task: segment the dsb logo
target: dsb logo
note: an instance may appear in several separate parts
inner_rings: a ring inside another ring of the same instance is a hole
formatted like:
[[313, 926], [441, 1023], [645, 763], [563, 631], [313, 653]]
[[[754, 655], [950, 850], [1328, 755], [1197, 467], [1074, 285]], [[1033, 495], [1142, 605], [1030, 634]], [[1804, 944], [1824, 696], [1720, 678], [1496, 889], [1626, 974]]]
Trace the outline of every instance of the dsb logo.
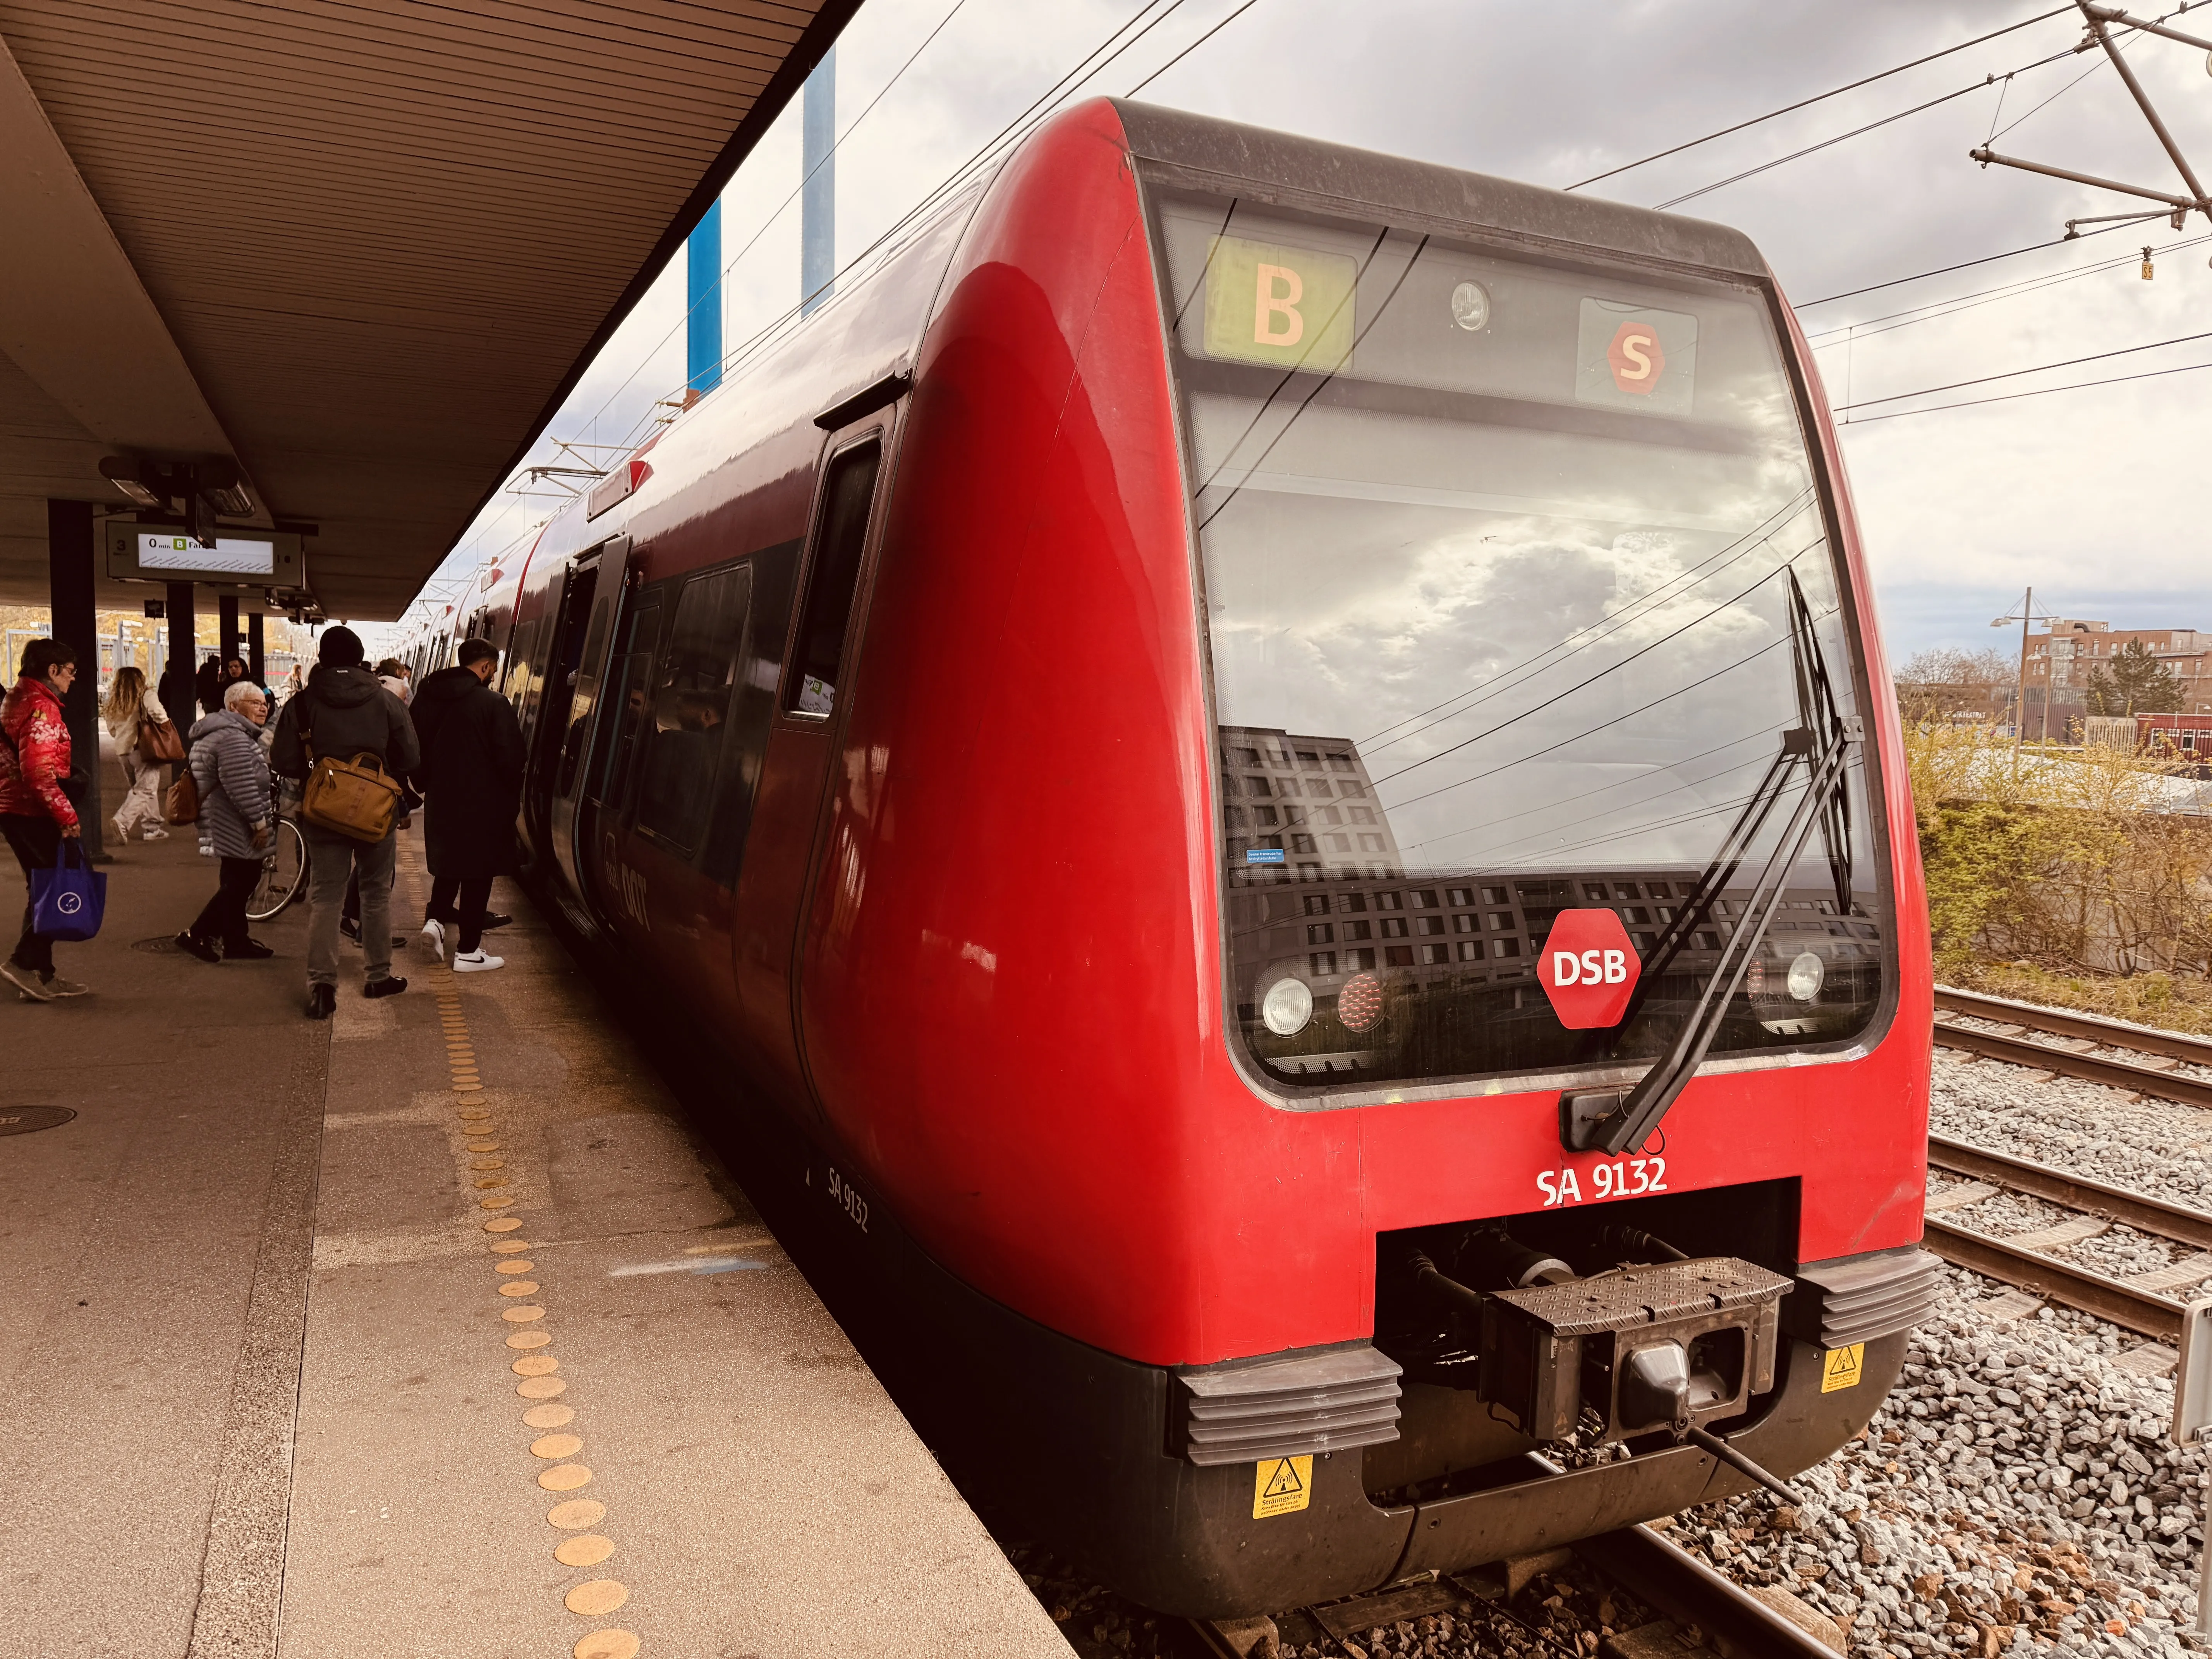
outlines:
[[1584, 908], [1560, 912], [1543, 947], [1538, 965], [1537, 975], [1563, 1026], [1575, 1030], [1607, 1028], [1619, 1024], [1640, 974], [1640, 963], [1618, 915], [1610, 909]]

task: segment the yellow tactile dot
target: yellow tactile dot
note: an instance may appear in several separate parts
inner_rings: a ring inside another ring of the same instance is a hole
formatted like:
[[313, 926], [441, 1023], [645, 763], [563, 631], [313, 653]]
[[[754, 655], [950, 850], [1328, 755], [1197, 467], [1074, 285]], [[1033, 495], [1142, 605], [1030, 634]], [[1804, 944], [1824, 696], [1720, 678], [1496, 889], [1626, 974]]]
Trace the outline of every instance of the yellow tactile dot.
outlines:
[[537, 1405], [523, 1413], [522, 1420], [526, 1425], [534, 1429], [544, 1430], [562, 1427], [573, 1421], [575, 1414], [572, 1407], [556, 1403]]
[[471, 1183], [472, 1188], [479, 1191], [494, 1190], [508, 1185], [508, 1180], [501, 1175], [476, 1178]]
[[527, 1331], [513, 1334], [506, 1340], [506, 1345], [514, 1349], [531, 1349], [550, 1345], [551, 1339], [550, 1334], [541, 1331]]
[[610, 1558], [616, 1549], [612, 1540], [600, 1534], [585, 1534], [562, 1540], [554, 1551], [556, 1560], [568, 1566], [583, 1567], [599, 1565]]
[[555, 1376], [528, 1377], [517, 1386], [516, 1392], [521, 1397], [535, 1401], [549, 1400], [564, 1393], [568, 1385], [564, 1380]]
[[487, 1141], [475, 1141], [468, 1144], [465, 1149], [472, 1153], [491, 1152], [503, 1150], [498, 1143]]
[[526, 1355], [512, 1363], [510, 1370], [516, 1374], [527, 1376], [550, 1374], [558, 1369], [559, 1361], [551, 1355]]
[[508, 1274], [519, 1274], [534, 1270], [535, 1263], [530, 1261], [520, 1260], [510, 1260], [495, 1263], [495, 1272]]
[[480, 1092], [483, 1086], [480, 1082], [457, 1082], [449, 1085], [452, 1091], [458, 1093]]
[[572, 1457], [581, 1449], [583, 1443], [580, 1437], [570, 1433], [552, 1433], [542, 1437], [534, 1442], [530, 1449], [532, 1455], [540, 1458], [556, 1461]]
[[488, 1210], [501, 1209], [511, 1206], [514, 1201], [512, 1196], [503, 1195], [497, 1195], [479, 1200], [479, 1207]]
[[541, 1287], [536, 1281], [521, 1280], [501, 1283], [496, 1286], [499, 1294], [509, 1297], [520, 1297], [535, 1295]]
[[547, 1518], [550, 1524], [564, 1530], [579, 1531], [594, 1525], [603, 1519], [606, 1512], [605, 1505], [595, 1500], [573, 1499], [556, 1505], [549, 1513]]
[[491, 1171], [503, 1169], [504, 1164], [502, 1159], [487, 1158], [481, 1158], [471, 1160], [471, 1169], [480, 1171]]
[[573, 1650], [573, 1659], [635, 1659], [641, 1649], [641, 1640], [635, 1633], [624, 1629], [611, 1628], [591, 1632], [580, 1639]]
[[489, 1247], [493, 1252], [499, 1254], [512, 1254], [525, 1251], [535, 1247], [527, 1241], [502, 1239], [495, 1243]]
[[505, 1309], [500, 1316], [509, 1322], [522, 1323], [532, 1322], [543, 1318], [545, 1310], [541, 1307], [529, 1306], [517, 1306]]
[[569, 1591], [564, 1599], [565, 1604], [571, 1612], [588, 1616], [597, 1616], [617, 1610], [627, 1602], [629, 1595], [626, 1585], [613, 1580], [593, 1580], [577, 1585]]
[[507, 1217], [498, 1217], [482, 1223], [482, 1230], [489, 1232], [512, 1231], [518, 1229], [523, 1224], [519, 1218]]
[[581, 1464], [562, 1463], [542, 1471], [537, 1480], [543, 1489], [559, 1492], [574, 1491], [588, 1483], [592, 1478], [592, 1471]]

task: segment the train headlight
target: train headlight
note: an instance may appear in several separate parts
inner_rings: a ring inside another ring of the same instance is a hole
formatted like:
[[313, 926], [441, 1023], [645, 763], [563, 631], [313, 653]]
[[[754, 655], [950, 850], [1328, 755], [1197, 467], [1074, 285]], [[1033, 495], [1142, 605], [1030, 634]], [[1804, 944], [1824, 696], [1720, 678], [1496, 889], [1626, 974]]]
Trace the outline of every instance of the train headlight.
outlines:
[[1283, 1036], [1291, 1036], [1301, 1030], [1310, 1022], [1314, 1001], [1310, 988], [1300, 980], [1286, 976], [1269, 988], [1262, 998], [1261, 1007], [1261, 1019], [1270, 1031]]
[[1476, 331], [1484, 328], [1490, 320], [1491, 305], [1486, 289], [1478, 283], [1468, 281], [1459, 283], [1453, 291], [1450, 301], [1453, 319], [1458, 327], [1467, 331]]
[[1787, 988], [1791, 997], [1802, 1002], [1811, 1002], [1821, 988], [1825, 975], [1824, 962], [1817, 954], [1808, 951], [1800, 954], [1792, 961], [1787, 976]]

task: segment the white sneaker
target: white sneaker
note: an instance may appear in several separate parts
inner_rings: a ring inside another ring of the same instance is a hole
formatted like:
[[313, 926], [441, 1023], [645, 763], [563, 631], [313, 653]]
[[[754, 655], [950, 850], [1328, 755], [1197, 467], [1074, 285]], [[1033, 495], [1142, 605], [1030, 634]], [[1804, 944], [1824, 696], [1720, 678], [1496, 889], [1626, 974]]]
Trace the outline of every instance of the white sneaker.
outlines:
[[435, 957], [443, 960], [445, 954], [445, 933], [442, 923], [434, 918], [426, 920], [421, 931], [422, 938], [427, 941]]
[[162, 841], [169, 838], [169, 832], [164, 828], [155, 825], [144, 831], [143, 838], [146, 842]]
[[199, 855], [208, 857], [215, 857], [215, 850], [211, 842], [203, 842], [198, 844], [198, 850]]
[[472, 952], [457, 954], [453, 958], [451, 966], [455, 973], [489, 971], [504, 968], [504, 958], [489, 955], [479, 949]]
[[119, 814], [113, 820], [117, 836], [119, 841], [127, 843], [131, 838], [130, 826]]

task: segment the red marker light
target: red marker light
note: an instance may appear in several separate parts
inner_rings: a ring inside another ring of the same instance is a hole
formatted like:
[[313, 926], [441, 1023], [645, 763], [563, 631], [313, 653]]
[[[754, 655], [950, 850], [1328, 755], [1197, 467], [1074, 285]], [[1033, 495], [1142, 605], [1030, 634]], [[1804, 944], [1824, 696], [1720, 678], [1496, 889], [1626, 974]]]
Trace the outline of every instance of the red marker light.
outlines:
[[1610, 909], [1581, 908], [1561, 911], [1540, 951], [1537, 975], [1563, 1026], [1576, 1030], [1608, 1028], [1620, 1024], [1640, 974], [1640, 962], [1618, 915]]
[[1375, 1024], [1382, 1012], [1383, 999], [1382, 987], [1376, 975], [1370, 973], [1360, 973], [1349, 979], [1338, 993], [1337, 1018], [1346, 1029], [1356, 1033], [1365, 1031]]

